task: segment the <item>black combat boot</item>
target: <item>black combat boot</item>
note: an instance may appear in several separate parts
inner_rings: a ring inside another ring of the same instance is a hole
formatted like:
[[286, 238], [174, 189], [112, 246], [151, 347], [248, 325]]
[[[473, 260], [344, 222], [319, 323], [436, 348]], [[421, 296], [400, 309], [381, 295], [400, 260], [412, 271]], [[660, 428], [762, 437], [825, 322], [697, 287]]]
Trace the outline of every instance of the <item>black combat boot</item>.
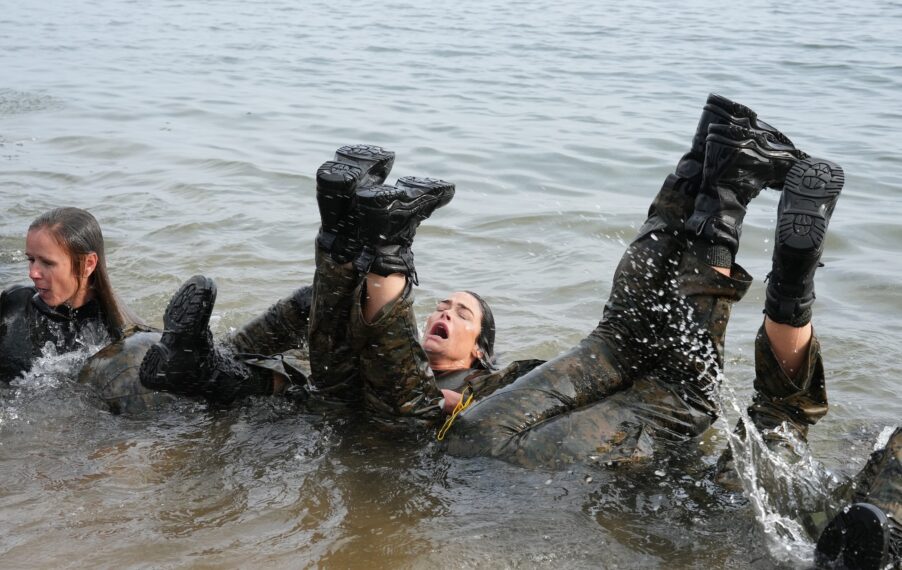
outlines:
[[356, 187], [383, 183], [392, 168], [395, 156], [393, 152], [374, 145], [353, 145], [341, 147], [336, 151], [334, 160], [325, 163], [317, 170], [317, 198], [322, 224], [316, 243], [339, 264], [350, 262], [359, 254], [360, 248], [356, 230], [356, 223], [353, 219], [352, 202]]
[[355, 268], [364, 273], [370, 272], [385, 276], [395, 273], [402, 273], [409, 277], [414, 284], [418, 284], [411, 247], [417, 227], [438, 208], [447, 204], [454, 197], [455, 185], [438, 179], [411, 177], [403, 177], [393, 186], [383, 185], [359, 188], [356, 194], [355, 213], [358, 218], [360, 237], [364, 246], [362, 251], [355, 261]]
[[768, 279], [765, 307], [765, 312], [772, 321], [798, 327], [807, 324], [811, 318], [811, 307], [814, 301], [814, 275], [823, 252], [826, 232], [830, 218], [844, 183], [844, 172], [838, 165], [822, 159], [807, 158], [796, 163], [787, 175], [778, 211], [778, 218], [773, 255], [773, 267]]
[[804, 154], [792, 147], [771, 141], [763, 133], [732, 125], [713, 125], [709, 126], [702, 182], [695, 204], [695, 209], [685, 225], [699, 257], [708, 264], [720, 267], [730, 267], [737, 252], [742, 223], [748, 204], [765, 186], [782, 189], [787, 172]]
[[667, 176], [658, 195], [649, 210], [646, 222], [640, 230], [640, 236], [655, 230], [668, 229], [678, 224], [681, 229], [693, 211], [693, 206], [701, 183], [708, 130], [711, 125], [733, 125], [743, 127], [761, 134], [769, 140], [784, 146], [793, 147], [790, 139], [768, 124], [760, 120], [755, 112], [748, 107], [712, 93], [707, 98], [688, 152], [681, 157], [673, 173]]
[[203, 397], [212, 402], [229, 403], [241, 397], [252, 395], [268, 395], [273, 393], [272, 371], [249, 367], [214, 345], [209, 323], [216, 296], [216, 287], [211, 279], [198, 275], [185, 282], [171, 300], [164, 314], [164, 331], [160, 342], [150, 347], [143, 360], [139, 372], [141, 383], [147, 388], [188, 396]]
[[839, 568], [845, 570], [881, 570], [885, 568], [898, 568], [902, 561], [902, 528], [895, 520], [888, 517], [882, 509], [869, 503], [856, 503], [845, 508], [831, 520], [817, 541], [815, 556], [817, 568]]
[[704, 161], [706, 142], [709, 126], [714, 125], [733, 125], [746, 128], [764, 135], [767, 139], [784, 146], [793, 146], [791, 140], [775, 128], [758, 118], [757, 113], [748, 107], [730, 100], [725, 97], [712, 93], [708, 97], [699, 120], [689, 151], [680, 160], [674, 173], [679, 178], [700, 180]]
[[818, 568], [866, 569], [902, 568], [902, 498], [899, 491], [902, 487], [902, 428], [897, 427], [890, 436], [886, 445], [872, 453], [865, 465], [853, 481], [849, 503], [826, 527], [817, 542], [815, 560]]

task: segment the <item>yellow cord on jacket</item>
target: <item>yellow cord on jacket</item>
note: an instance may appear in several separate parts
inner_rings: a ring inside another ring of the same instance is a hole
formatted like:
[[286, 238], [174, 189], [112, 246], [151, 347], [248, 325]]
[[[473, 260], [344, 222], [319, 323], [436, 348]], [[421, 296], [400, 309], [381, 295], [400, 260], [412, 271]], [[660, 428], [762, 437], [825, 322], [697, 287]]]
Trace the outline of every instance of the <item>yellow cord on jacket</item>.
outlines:
[[473, 399], [472, 393], [467, 396], [468, 391], [472, 391], [468, 385], [462, 392], [461, 397], [451, 414], [446, 420], [444, 424], [437, 434], [437, 440], [441, 441], [445, 436], [458, 415], [472, 403]]

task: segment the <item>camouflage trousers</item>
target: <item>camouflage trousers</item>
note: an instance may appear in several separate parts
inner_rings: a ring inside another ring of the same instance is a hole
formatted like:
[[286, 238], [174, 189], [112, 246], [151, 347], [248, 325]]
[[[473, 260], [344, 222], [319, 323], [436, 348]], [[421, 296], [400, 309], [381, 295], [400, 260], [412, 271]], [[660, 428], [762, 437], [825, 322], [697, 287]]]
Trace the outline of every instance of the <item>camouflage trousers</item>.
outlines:
[[[271, 375], [278, 374], [293, 384], [306, 384], [306, 359], [307, 332], [312, 294], [312, 287], [303, 287], [271, 306], [259, 317], [251, 321], [222, 343], [233, 356], [249, 366], [253, 374]], [[122, 339], [105, 347], [86, 361], [79, 373], [78, 382], [91, 388], [92, 393], [114, 414], [135, 415], [155, 410], [176, 400], [176, 395], [144, 388], [137, 373], [147, 350], [161, 339], [161, 332], [144, 327], [134, 327], [124, 332]]]
[[748, 410], [749, 415], [756, 427], [766, 439], [777, 444], [783, 439], [782, 432], [788, 428], [801, 440], [806, 440], [809, 426], [813, 425], [827, 413], [828, 405], [825, 383], [824, 367], [819, 342], [816, 336], [812, 337], [805, 359], [794, 377], [790, 378], [781, 367], [762, 324], [756, 337], [755, 350], [755, 364], [754, 399]]
[[144, 327], [136, 327], [125, 332], [122, 339], [108, 345], [86, 360], [78, 375], [78, 383], [90, 387], [93, 395], [98, 398], [107, 409], [115, 414], [135, 415], [151, 411], [176, 400], [174, 395], [145, 388], [140, 382], [138, 371], [145, 354], [152, 345], [160, 341], [161, 333]]
[[727, 278], [691, 254], [684, 239], [683, 224], [694, 205], [693, 195], [668, 178], [651, 207], [647, 221], [625, 253], [615, 273], [610, 297], [598, 326], [573, 349], [531, 371], [473, 405], [459, 416], [447, 437], [448, 452], [463, 456], [485, 455], [524, 465], [554, 465], [584, 460], [612, 463], [637, 460], [650, 455], [657, 439], [682, 440], [702, 434], [718, 416], [714, 395], [723, 361], [724, 338], [732, 304], [744, 296], [752, 278], [736, 264]]
[[846, 489], [847, 503], [862, 502], [868, 502], [878, 506], [894, 519], [897, 529], [902, 530], [902, 427], [897, 427], [890, 437], [886, 446], [872, 453], [867, 463]]
[[318, 250], [309, 333], [311, 375], [309, 383], [313, 395], [329, 400], [362, 403], [367, 410], [383, 417], [405, 417], [430, 420], [437, 420], [441, 416], [437, 403], [442, 397], [420, 341], [413, 308], [412, 290], [409, 284], [400, 297], [387, 305], [369, 322], [363, 317], [362, 302], [366, 286], [364, 276], [348, 264], [340, 265]]
[[[804, 361], [795, 377], [791, 378], [783, 371], [762, 325], [757, 335], [755, 349], [755, 392], [752, 404], [748, 408], [749, 417], [769, 448], [791, 464], [798, 459], [796, 448], [787, 441], [787, 431], [803, 442], [807, 440], [808, 429], [826, 414], [828, 409], [824, 368], [819, 341], [813, 336]], [[853, 478], [815, 503], [816, 507], [810, 512], [797, 513], [815, 538], [840, 509], [852, 503], [869, 502], [881, 508], [893, 519], [897, 529], [902, 530], [902, 439], [902, 428], [896, 428], [885, 447], [872, 453], [862, 470]], [[737, 430], [741, 437], [745, 433], [741, 423]], [[721, 467], [727, 462], [721, 459]]]

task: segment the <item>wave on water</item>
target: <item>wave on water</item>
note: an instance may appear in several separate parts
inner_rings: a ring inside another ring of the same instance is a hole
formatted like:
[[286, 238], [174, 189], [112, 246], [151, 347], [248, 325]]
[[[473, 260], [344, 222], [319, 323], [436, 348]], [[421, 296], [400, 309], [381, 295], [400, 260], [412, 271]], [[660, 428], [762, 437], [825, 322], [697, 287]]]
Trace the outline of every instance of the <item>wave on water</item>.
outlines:
[[44, 95], [5, 88], [0, 88], [0, 117], [10, 116], [59, 108], [63, 106], [62, 101], [49, 95]]

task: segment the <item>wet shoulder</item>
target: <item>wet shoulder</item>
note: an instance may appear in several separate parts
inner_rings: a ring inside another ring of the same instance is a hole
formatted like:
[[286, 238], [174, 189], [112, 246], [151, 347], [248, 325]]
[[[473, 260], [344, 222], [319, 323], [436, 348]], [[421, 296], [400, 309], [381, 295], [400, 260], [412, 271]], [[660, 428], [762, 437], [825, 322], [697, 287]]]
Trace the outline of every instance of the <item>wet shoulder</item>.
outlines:
[[143, 326], [127, 330], [127, 334], [121, 339], [108, 345], [89, 358], [83, 365], [78, 377], [78, 382], [92, 387], [95, 393], [113, 414], [137, 414], [149, 411], [175, 400], [174, 396], [145, 388], [140, 382], [139, 373], [140, 366], [147, 349], [162, 338], [160, 333], [142, 330]]
[[[483, 397], [509, 384], [545, 362], [541, 360], [533, 359], [515, 361], [500, 369], [492, 371], [483, 369], [473, 369], [458, 371], [447, 377], [438, 379], [439, 387], [459, 391], [466, 387], [470, 388], [475, 397]], [[456, 387], [444, 386], [445, 381], [449, 384], [454, 383]]]
[[27, 304], [37, 291], [33, 286], [23, 285], [14, 285], [4, 290], [0, 294], [0, 310], [6, 310], [10, 307]]

